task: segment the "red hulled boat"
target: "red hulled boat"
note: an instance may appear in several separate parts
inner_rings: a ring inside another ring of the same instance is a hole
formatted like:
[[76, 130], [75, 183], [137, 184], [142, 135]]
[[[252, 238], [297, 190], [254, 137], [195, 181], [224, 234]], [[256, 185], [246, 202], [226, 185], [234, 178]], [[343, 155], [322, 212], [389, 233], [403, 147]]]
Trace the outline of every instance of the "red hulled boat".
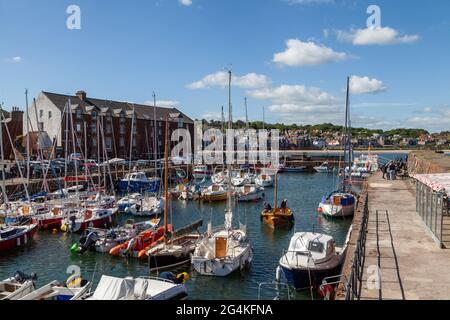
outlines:
[[9, 226], [0, 228], [0, 252], [13, 249], [24, 246], [30, 242], [33, 238], [37, 230], [37, 224], [31, 224], [23, 226]]

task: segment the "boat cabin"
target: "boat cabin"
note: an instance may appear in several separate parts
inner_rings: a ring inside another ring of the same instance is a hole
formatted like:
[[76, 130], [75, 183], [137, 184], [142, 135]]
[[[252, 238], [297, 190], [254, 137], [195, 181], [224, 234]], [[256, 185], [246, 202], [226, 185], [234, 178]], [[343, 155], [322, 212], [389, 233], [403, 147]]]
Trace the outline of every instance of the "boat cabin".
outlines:
[[327, 260], [335, 254], [335, 241], [331, 236], [320, 234], [305, 232], [306, 233], [301, 232], [299, 233], [295, 233], [291, 239], [287, 255], [290, 258], [292, 254], [304, 256], [311, 257], [314, 263], [319, 263]]

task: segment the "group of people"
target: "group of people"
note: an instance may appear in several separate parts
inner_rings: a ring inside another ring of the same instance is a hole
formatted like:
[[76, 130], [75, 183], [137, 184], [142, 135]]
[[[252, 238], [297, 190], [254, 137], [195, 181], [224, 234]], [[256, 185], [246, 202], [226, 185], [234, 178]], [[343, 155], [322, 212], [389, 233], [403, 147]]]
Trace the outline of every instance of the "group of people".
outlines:
[[407, 164], [405, 161], [401, 160], [395, 160], [387, 163], [381, 166], [381, 170], [383, 174], [382, 177], [383, 179], [392, 180], [396, 180], [398, 173], [402, 171], [406, 171], [407, 169]]

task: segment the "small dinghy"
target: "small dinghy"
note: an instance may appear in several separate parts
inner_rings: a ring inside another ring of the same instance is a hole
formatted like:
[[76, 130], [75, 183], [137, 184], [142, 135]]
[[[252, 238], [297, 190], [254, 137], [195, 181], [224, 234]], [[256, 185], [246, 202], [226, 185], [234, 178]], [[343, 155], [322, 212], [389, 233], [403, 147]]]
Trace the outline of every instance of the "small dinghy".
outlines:
[[84, 279], [78, 274], [73, 274], [75, 275], [70, 276], [65, 283], [61, 283], [58, 281], [53, 281], [46, 285], [30, 293], [19, 299], [20, 300], [55, 300], [59, 301], [76, 300], [80, 300], [84, 298], [88, 293], [91, 287], [92, 283]]
[[345, 249], [336, 250], [334, 238], [328, 235], [310, 232], [297, 232], [291, 239], [289, 248], [283, 255], [279, 261], [279, 267], [277, 270], [277, 280], [280, 281], [280, 275], [283, 274], [289, 283], [294, 286], [297, 290], [308, 289], [312, 287], [316, 288], [321, 285], [323, 279], [332, 276], [340, 275], [342, 265], [344, 258], [344, 254]]
[[322, 199], [322, 201], [319, 205], [318, 212], [323, 214], [324, 216], [333, 218], [334, 217], [343, 217], [352, 216], [356, 207], [357, 201], [356, 197], [350, 193], [337, 191], [332, 193], [327, 197]]
[[37, 280], [37, 276], [35, 274], [27, 275], [20, 271], [17, 271], [14, 277], [0, 281], [0, 300], [17, 300], [34, 291], [35, 289], [35, 281]]
[[187, 291], [184, 284], [190, 277], [185, 273], [177, 275], [170, 273], [162, 273], [159, 278], [153, 277], [145, 277], [131, 278], [133, 277], [120, 278], [103, 275], [96, 289], [86, 300], [108, 300], [112, 301], [121, 300], [182, 300], [187, 298]]
[[334, 171], [333, 167], [329, 166], [329, 163], [327, 162], [325, 162], [319, 166], [314, 167], [314, 170], [319, 173], [332, 173]]

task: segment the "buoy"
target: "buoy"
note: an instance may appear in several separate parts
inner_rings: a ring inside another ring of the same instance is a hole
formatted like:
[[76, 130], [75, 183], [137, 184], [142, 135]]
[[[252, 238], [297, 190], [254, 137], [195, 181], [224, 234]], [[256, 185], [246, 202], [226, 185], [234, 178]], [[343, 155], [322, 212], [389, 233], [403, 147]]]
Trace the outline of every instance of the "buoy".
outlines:
[[55, 228], [52, 230], [53, 234], [55, 234], [59, 231]]

